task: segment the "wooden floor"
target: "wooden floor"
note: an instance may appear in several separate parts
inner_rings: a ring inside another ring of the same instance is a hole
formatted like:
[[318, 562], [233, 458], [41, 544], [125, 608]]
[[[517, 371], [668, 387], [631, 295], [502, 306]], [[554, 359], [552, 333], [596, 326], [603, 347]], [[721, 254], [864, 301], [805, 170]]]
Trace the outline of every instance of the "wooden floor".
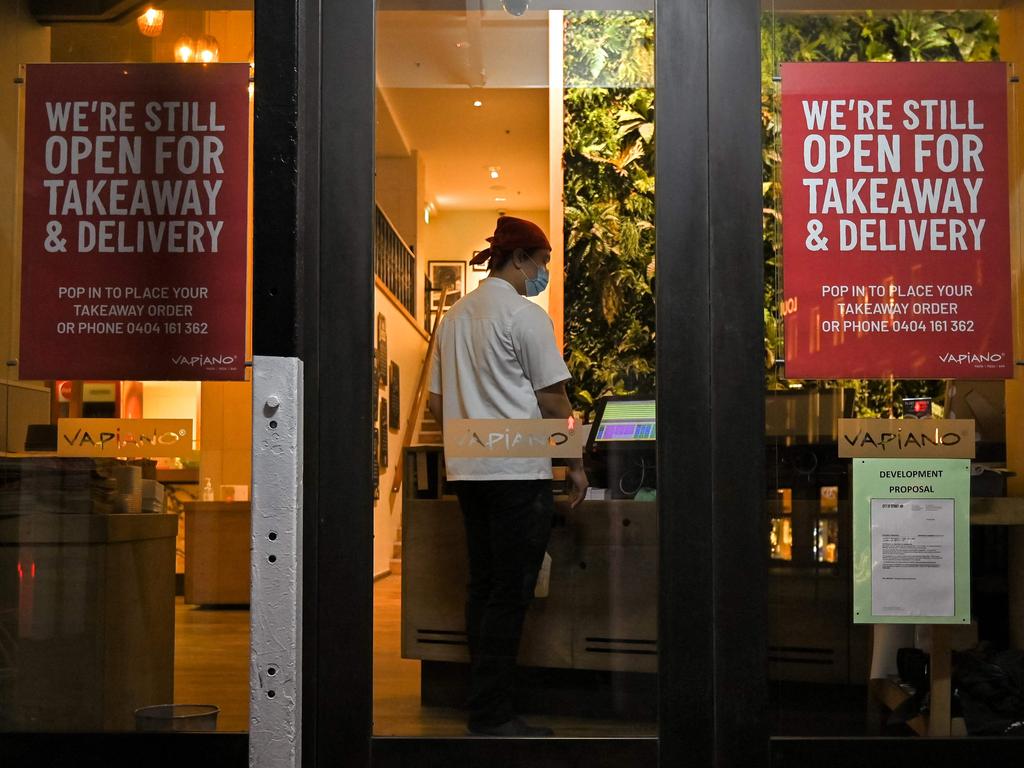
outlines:
[[248, 729], [249, 611], [245, 608], [208, 608], [183, 604], [183, 598], [178, 597], [176, 604], [174, 694], [176, 703], [213, 704], [220, 708], [217, 725], [219, 731], [244, 731]]
[[[465, 712], [455, 709], [420, 706], [419, 661], [400, 659], [401, 576], [387, 576], [377, 582], [374, 589], [374, 735], [389, 736], [448, 736], [465, 735]], [[657, 731], [656, 723], [604, 720], [533, 715], [527, 718], [531, 724], [546, 725], [552, 728], [558, 736], [581, 737], [655, 736]]]
[[[218, 731], [242, 731], [248, 728], [249, 611], [243, 608], [205, 608], [187, 605], [179, 597], [176, 609], [175, 702], [213, 704], [220, 708]], [[419, 662], [400, 658], [400, 576], [389, 576], [377, 582], [374, 588], [374, 735], [437, 736], [463, 735], [465, 731], [465, 713], [455, 709], [421, 707], [419, 700]], [[529, 722], [551, 726], [559, 736], [582, 737], [651, 736], [656, 734], [656, 723], [594, 720], [580, 718], [531, 716]]]

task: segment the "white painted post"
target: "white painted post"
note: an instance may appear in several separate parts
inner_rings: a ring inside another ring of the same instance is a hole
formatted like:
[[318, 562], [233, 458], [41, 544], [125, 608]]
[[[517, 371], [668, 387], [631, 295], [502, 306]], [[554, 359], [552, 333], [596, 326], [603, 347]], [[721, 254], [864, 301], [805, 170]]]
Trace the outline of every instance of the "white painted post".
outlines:
[[249, 763], [254, 768], [298, 768], [301, 764], [302, 485], [303, 457], [302, 400], [303, 368], [299, 359], [256, 356], [253, 362], [251, 608]]

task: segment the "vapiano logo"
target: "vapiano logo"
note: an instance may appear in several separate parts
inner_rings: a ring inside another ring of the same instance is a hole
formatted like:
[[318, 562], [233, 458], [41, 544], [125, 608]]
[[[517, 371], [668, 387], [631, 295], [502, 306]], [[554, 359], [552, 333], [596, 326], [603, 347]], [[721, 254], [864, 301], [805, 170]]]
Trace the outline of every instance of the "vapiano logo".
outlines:
[[987, 353], [983, 354], [973, 353], [945, 353], [940, 356], [940, 360], [945, 363], [965, 364], [966, 363], [977, 365], [989, 363], [1001, 363], [1005, 356], [1003, 353]]
[[180, 355], [172, 357], [172, 363], [179, 366], [192, 367], [200, 367], [205, 368], [217, 366], [228, 366], [233, 364], [236, 360], [236, 356], [226, 355], [213, 356], [205, 355]]

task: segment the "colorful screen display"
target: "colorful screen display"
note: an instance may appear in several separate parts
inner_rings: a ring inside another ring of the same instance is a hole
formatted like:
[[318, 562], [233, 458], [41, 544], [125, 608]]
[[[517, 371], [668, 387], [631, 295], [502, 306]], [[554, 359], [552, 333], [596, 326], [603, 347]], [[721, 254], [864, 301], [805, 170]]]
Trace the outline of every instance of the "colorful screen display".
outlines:
[[656, 440], [656, 413], [654, 400], [618, 401], [613, 400], [606, 403], [601, 419], [595, 426], [594, 442], [635, 442]]

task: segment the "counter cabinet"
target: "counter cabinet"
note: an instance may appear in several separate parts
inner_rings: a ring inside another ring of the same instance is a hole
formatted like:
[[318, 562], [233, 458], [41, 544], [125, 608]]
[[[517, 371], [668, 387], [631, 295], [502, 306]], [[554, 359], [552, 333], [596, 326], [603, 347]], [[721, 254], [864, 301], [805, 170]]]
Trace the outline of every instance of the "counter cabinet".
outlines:
[[[614, 501], [586, 501], [573, 511], [565, 499], [556, 498], [556, 513], [547, 550], [552, 559], [548, 596], [533, 600], [526, 618], [519, 663], [533, 667], [653, 673], [657, 671], [657, 639], [658, 561], [657, 508], [654, 502]], [[427, 661], [468, 662], [463, 605], [468, 574], [464, 528], [457, 498], [446, 493], [440, 448], [414, 447], [406, 456], [403, 506], [402, 629], [402, 657]]]

